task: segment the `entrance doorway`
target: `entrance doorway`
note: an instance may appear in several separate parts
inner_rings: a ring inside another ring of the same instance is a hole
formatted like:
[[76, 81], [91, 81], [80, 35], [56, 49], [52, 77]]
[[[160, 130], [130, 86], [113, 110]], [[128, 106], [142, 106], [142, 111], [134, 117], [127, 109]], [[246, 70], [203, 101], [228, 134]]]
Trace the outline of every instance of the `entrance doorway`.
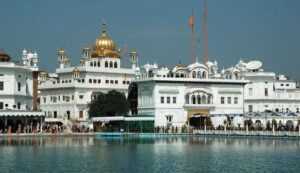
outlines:
[[192, 115], [191, 117], [190, 115], [189, 124], [190, 126], [201, 129], [204, 129], [205, 125], [208, 127], [211, 126], [211, 121], [209, 116], [205, 115]]

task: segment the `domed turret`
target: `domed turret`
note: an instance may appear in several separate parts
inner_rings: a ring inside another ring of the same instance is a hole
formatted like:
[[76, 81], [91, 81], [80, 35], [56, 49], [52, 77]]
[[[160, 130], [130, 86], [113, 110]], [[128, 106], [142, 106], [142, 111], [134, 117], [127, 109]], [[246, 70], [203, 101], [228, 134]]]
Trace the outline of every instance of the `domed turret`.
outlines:
[[103, 19], [102, 28], [102, 35], [98, 38], [96, 40], [93, 47], [92, 57], [95, 58], [102, 57], [119, 58], [120, 58], [120, 51], [117, 51], [115, 47], [115, 45], [112, 39], [110, 39], [108, 35], [106, 33], [106, 24], [104, 20]]
[[0, 49], [0, 62], [10, 62], [11, 61], [11, 57], [2, 49]]

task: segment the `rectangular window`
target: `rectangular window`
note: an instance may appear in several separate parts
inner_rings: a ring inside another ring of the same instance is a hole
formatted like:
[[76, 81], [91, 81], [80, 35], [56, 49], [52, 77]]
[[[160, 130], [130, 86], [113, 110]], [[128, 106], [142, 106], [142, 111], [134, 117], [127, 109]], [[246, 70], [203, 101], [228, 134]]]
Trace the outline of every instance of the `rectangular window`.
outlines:
[[289, 84], [286, 84], [286, 86], [289, 86]]
[[70, 119], [70, 111], [68, 111], [70, 110], [66, 111], [67, 115], [67, 118]]
[[97, 80], [95, 79], [94, 78], [93, 83], [97, 83]]
[[253, 112], [253, 105], [248, 105], [248, 110], [250, 113]]
[[102, 80], [98, 79], [98, 83], [101, 83], [101, 81]]
[[3, 108], [4, 104], [3, 102], [0, 102], [0, 109], [1, 111], [4, 107]]
[[92, 79], [89, 79], [89, 83], [92, 83]]
[[0, 90], [4, 90], [4, 82], [0, 82]]
[[118, 84], [118, 80], [115, 80], [115, 84]]
[[221, 97], [221, 104], [225, 104], [225, 97]]
[[83, 111], [79, 111], [79, 118], [83, 118]]
[[266, 97], [267, 95], [268, 97], [268, 88], [264, 88], [266, 89], [264, 91], [266, 92], [264, 92]]
[[249, 96], [252, 96], [253, 94], [253, 88], [249, 88]]
[[86, 80], [82, 79], [82, 83], [86, 82], [84, 81]]
[[106, 80], [106, 83], [109, 83], [109, 80]]
[[164, 103], [164, 97], [161, 97], [161, 103]]
[[231, 97], [227, 97], [227, 103], [230, 104], [231, 104]]
[[167, 97], [167, 102], [169, 105], [170, 101], [170, 97]]
[[110, 83], [113, 84], [113, 80], [110, 80]]
[[284, 84], [281, 84], [281, 86], [284, 86]]
[[54, 111], [53, 115], [54, 113], [54, 118], [57, 118], [57, 111]]
[[74, 100], [74, 95], [72, 95], [72, 100]]
[[173, 104], [176, 104], [176, 97], [173, 97]]
[[124, 82], [123, 80], [123, 84], [126, 84], [125, 80]]
[[234, 104], [238, 104], [238, 97], [234, 97]]
[[18, 82], [18, 91], [21, 91], [21, 84], [22, 83]]
[[21, 109], [21, 103], [19, 101], [17, 107], [19, 109]]
[[167, 123], [172, 123], [173, 116], [171, 115], [167, 115], [169, 116], [166, 116]]
[[85, 97], [83, 95], [79, 95], [79, 99], [83, 99]]

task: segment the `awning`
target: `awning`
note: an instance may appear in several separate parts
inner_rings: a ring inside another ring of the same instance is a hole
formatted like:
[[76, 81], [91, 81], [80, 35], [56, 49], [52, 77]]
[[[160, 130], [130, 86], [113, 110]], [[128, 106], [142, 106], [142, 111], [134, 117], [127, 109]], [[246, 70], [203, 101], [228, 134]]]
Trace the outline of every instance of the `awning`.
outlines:
[[40, 111], [36, 111], [22, 110], [1, 110], [0, 113], [0, 117], [3, 116], [37, 116], [42, 117], [40, 116], [45, 116], [44, 112]]
[[209, 117], [206, 115], [201, 115], [203, 114], [199, 115], [201, 114], [198, 114], [190, 116], [190, 118], [196, 118], [205, 117]]
[[93, 117], [92, 120], [94, 122], [102, 122], [117, 121], [154, 121], [154, 118], [156, 117], [129, 117], [119, 116], [115, 116], [113, 117]]

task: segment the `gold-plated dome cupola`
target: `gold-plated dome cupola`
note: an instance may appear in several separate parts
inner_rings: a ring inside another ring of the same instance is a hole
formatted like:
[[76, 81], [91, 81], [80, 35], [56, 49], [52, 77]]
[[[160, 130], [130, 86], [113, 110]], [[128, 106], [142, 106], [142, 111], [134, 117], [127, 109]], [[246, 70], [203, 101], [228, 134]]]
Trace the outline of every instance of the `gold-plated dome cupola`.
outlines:
[[102, 26], [102, 33], [100, 37], [96, 39], [93, 47], [92, 56], [93, 58], [104, 57], [116, 58], [120, 58], [120, 53], [117, 48], [117, 50], [116, 51], [115, 45], [113, 40], [109, 38], [109, 37], [106, 33], [106, 23], [103, 19]]

